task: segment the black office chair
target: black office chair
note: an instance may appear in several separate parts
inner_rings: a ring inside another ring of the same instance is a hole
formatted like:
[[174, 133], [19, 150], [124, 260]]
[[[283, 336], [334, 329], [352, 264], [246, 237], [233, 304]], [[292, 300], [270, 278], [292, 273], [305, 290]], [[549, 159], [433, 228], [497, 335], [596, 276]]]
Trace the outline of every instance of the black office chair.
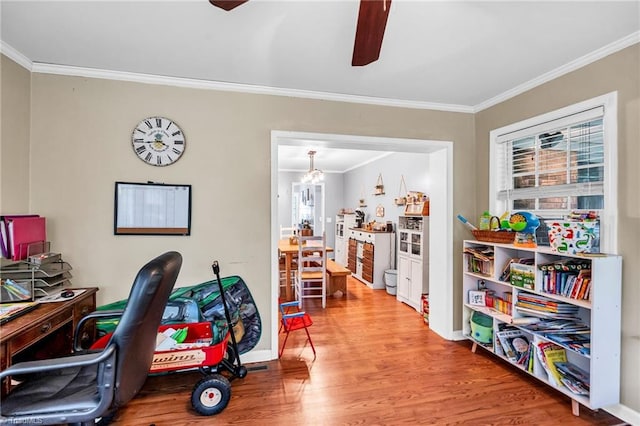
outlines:
[[143, 386], [148, 375], [155, 349], [157, 331], [166, 303], [175, 283], [182, 264], [182, 256], [176, 252], [168, 252], [148, 262], [138, 273], [131, 288], [127, 304], [110, 341], [101, 352], [84, 353], [53, 359], [18, 363], [1, 372], [0, 379], [12, 378], [21, 381], [2, 401], [0, 408], [0, 425], [30, 424], [47, 425], [53, 424], [94, 425], [97, 419], [114, 412], [133, 398]]

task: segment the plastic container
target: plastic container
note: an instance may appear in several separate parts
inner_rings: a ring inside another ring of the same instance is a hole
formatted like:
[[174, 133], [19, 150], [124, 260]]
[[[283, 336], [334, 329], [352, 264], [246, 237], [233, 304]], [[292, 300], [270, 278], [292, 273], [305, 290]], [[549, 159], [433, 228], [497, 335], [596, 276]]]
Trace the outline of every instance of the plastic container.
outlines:
[[480, 216], [479, 223], [479, 230], [490, 230], [491, 226], [491, 214], [487, 211], [486, 211]]
[[492, 318], [486, 315], [476, 311], [474, 311], [471, 316], [470, 320], [471, 336], [477, 341], [481, 343], [488, 344], [492, 344], [493, 334], [493, 330], [492, 328], [493, 322]]
[[396, 295], [397, 291], [397, 270], [394, 269], [384, 270], [384, 281], [386, 286], [386, 290], [388, 294], [392, 295]]
[[564, 254], [573, 254], [587, 252], [591, 252], [593, 244], [596, 239], [595, 230], [598, 225], [597, 222], [562, 220], [546, 220], [545, 222], [548, 229], [548, 236], [551, 249], [556, 252]]

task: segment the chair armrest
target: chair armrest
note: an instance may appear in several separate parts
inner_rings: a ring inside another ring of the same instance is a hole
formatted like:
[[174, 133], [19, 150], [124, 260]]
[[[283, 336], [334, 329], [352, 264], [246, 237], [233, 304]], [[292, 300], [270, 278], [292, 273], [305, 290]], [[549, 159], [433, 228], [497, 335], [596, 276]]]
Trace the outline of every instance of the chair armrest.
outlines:
[[86, 322], [90, 320], [94, 320], [104, 318], [112, 318], [121, 317], [124, 311], [125, 310], [106, 310], [104, 311], [95, 311], [88, 314], [81, 318], [78, 322], [74, 331], [73, 344], [73, 351], [79, 352], [84, 350], [79, 344], [78, 340], [82, 329]]
[[43, 360], [22, 362], [11, 366], [0, 372], [0, 380], [8, 376], [15, 376], [42, 372], [67, 368], [88, 366], [100, 363], [106, 360], [110, 357], [115, 354], [115, 345], [110, 345], [101, 352]]
[[305, 315], [305, 312], [303, 311], [299, 311], [301, 312], [298, 312], [287, 314], [282, 315], [282, 318], [285, 319], [300, 317], [301, 317]]

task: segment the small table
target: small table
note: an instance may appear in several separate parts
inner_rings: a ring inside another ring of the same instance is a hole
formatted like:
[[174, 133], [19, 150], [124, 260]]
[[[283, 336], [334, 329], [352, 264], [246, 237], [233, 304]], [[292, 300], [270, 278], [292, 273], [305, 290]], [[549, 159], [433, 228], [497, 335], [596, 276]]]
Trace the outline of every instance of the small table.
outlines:
[[[285, 275], [287, 282], [291, 274], [291, 266], [294, 255], [298, 253], [298, 244], [290, 244], [288, 238], [278, 240], [278, 250], [280, 255], [283, 254], [285, 255]], [[291, 287], [290, 285], [286, 285], [286, 297], [287, 301], [292, 300]], [[326, 252], [333, 252], [333, 248], [326, 246], [325, 248]]]

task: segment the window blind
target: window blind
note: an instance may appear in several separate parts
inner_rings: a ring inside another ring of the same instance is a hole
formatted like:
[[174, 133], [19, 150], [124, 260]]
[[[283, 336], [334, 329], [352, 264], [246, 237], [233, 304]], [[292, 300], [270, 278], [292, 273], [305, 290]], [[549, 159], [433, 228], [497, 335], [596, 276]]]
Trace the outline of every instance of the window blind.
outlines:
[[510, 209], [525, 209], [535, 211], [564, 211], [574, 209], [604, 209], [604, 132], [603, 125], [604, 107], [597, 107], [525, 128], [499, 135], [496, 139], [496, 164], [498, 168], [497, 193], [498, 200], [506, 201]]

